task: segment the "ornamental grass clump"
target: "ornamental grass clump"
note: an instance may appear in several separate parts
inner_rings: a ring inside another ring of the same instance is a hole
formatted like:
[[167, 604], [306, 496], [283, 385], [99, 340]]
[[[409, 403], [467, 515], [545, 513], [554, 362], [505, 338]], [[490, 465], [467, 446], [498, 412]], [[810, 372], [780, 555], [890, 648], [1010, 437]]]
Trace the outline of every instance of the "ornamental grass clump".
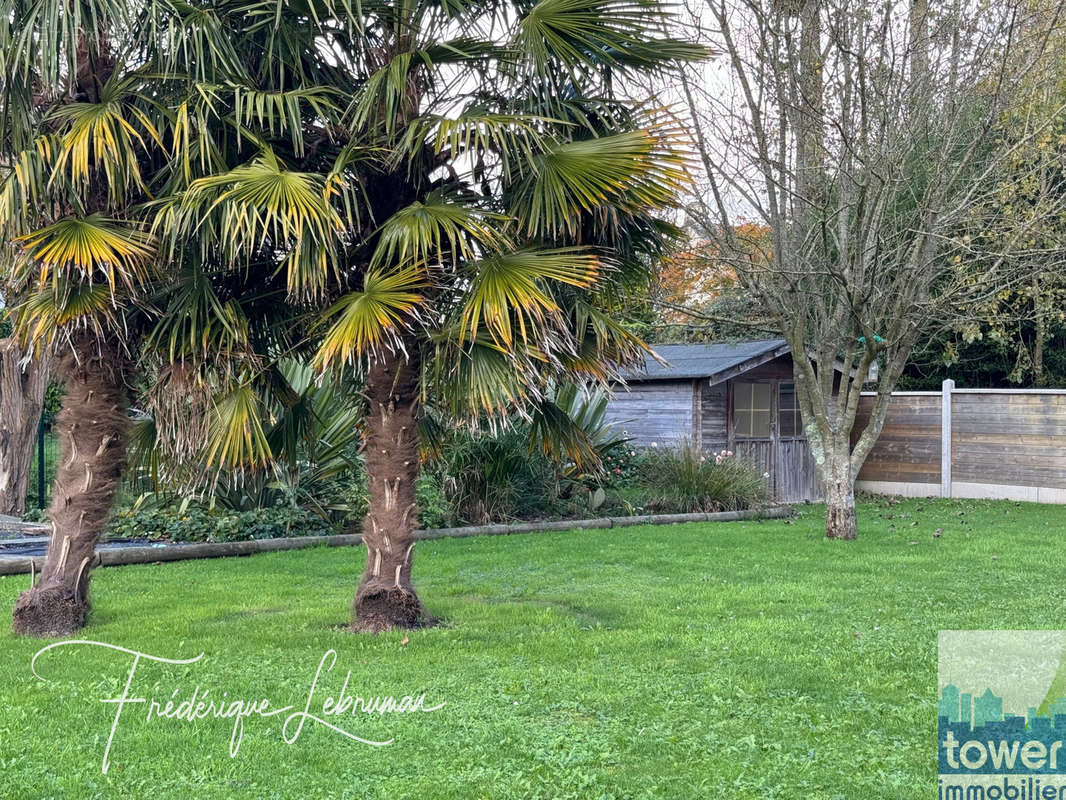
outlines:
[[693, 441], [682, 438], [675, 447], [655, 447], [647, 451], [640, 481], [648, 500], [645, 504], [646, 511], [671, 513], [693, 513], [738, 510], [754, 508], [766, 502], [768, 498], [767, 476], [747, 461], [726, 450], [708, 455]]

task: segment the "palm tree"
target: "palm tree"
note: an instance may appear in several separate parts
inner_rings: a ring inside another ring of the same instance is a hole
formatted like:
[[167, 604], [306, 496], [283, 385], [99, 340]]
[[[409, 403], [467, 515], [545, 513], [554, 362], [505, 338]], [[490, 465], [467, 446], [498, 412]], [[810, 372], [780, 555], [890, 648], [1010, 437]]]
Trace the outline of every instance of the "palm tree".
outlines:
[[137, 115], [127, 118], [130, 86], [108, 32], [120, 18], [114, 4], [57, 4], [54, 8], [13, 0], [0, 13], [0, 45], [3, 80], [2, 129], [4, 178], [0, 194], [0, 225], [10, 246], [5, 250], [10, 288], [21, 301], [13, 311], [16, 330], [40, 348], [54, 349], [56, 373], [67, 389], [57, 423], [61, 454], [50, 513], [53, 531], [45, 564], [37, 584], [19, 598], [13, 617], [16, 631], [40, 635], [66, 633], [82, 625], [87, 607], [88, 573], [98, 536], [106, 522], [125, 459], [127, 351], [119, 338], [124, 312], [148, 274], [153, 252], [151, 237], [127, 212], [146, 191], [140, 167], [156, 134], [148, 120]]
[[[340, 227], [316, 176], [296, 177], [274, 155], [275, 148], [290, 156], [303, 146], [301, 124], [323, 112], [315, 71], [303, 72], [304, 63], [321, 63], [312, 30], [293, 38], [304, 50], [292, 53], [276, 39], [298, 29], [297, 22], [259, 24], [265, 9], [232, 4], [217, 14], [213, 8], [163, 0], [145, 5], [116, 0], [43, 3], [8, 0], [0, 17], [0, 61], [3, 77], [0, 225], [9, 244], [5, 254], [9, 289], [22, 300], [13, 313], [16, 332], [39, 349], [55, 351], [57, 373], [66, 390], [57, 425], [61, 453], [50, 515], [53, 531], [39, 581], [19, 598], [14, 611], [15, 631], [36, 635], [66, 634], [84, 625], [95, 546], [109, 516], [126, 460], [129, 394], [152, 371], [186, 401], [204, 396], [204, 383], [228, 396], [211, 419], [239, 406], [249, 392], [249, 374], [268, 382], [253, 355], [267, 334], [283, 345], [287, 295], [322, 287], [328, 240]], [[247, 148], [260, 145], [261, 155], [244, 167], [245, 189], [258, 179], [255, 191], [280, 192], [271, 196], [272, 207], [253, 219], [228, 219], [222, 224], [234, 246], [216, 254], [209, 243], [179, 241], [175, 229], [200, 224], [181, 212], [183, 199], [211, 192], [211, 181], [246, 158]], [[272, 64], [311, 88], [259, 90]], [[256, 293], [237, 302], [224, 295], [250, 286]], [[207, 376], [198, 374], [207, 341], [211, 359]], [[224, 447], [211, 455], [223, 464], [234, 454]], [[289, 273], [278, 278], [279, 258]]]
[[395, 2], [365, 7], [358, 32], [335, 56], [357, 84], [344, 115], [336, 174], [358, 190], [358, 213], [345, 215], [345, 232], [337, 258], [345, 292], [328, 311], [316, 362], [324, 368], [352, 365], [366, 382], [366, 457], [370, 505], [363, 529], [367, 562], [352, 607], [352, 629], [374, 631], [425, 624], [427, 617], [411, 581], [419, 420], [427, 404], [454, 421], [498, 417], [509, 412], [545, 412], [553, 382], [608, 378], [613, 368], [640, 355], [643, 345], [611, 317], [630, 293], [646, 289], [650, 265], [674, 232], [654, 215], [670, 205], [684, 174], [673, 131], [620, 90], [634, 78], [703, 53], [682, 42], [658, 36], [666, 20], [658, 3], [627, 0], [542, 0], [534, 3]]

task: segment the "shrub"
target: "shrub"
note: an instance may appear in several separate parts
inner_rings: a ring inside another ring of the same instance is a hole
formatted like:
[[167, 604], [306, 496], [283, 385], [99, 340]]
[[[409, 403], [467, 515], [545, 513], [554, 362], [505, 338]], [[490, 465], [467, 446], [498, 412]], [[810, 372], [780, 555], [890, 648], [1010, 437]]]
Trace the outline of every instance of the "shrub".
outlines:
[[450, 507], [454, 522], [477, 524], [516, 518], [528, 518], [553, 514], [558, 503], [559, 487], [554, 466], [542, 452], [530, 450], [528, 432], [521, 428], [510, 428], [495, 434], [460, 432], [453, 433], [444, 445], [437, 466], [439, 484]]
[[657, 448], [646, 451], [640, 482], [649, 498], [644, 506], [647, 511], [673, 513], [689, 513], [747, 509], [757, 506], [767, 500], [767, 489], [764, 476], [751, 464], [727, 451], [706, 456], [692, 440], [681, 440], [675, 448]]
[[448, 527], [451, 523], [453, 516], [451, 506], [448, 501], [436, 478], [428, 474], [422, 474], [415, 485], [416, 502], [419, 509], [420, 526], [425, 529]]
[[626, 440], [612, 446], [602, 454], [602, 472], [598, 475], [581, 476], [585, 484], [594, 490], [597, 486], [605, 488], [624, 488], [638, 484], [645, 468], [646, 456], [643, 450], [636, 449]]
[[111, 538], [142, 538], [180, 542], [223, 542], [301, 536], [328, 535], [337, 532], [320, 517], [300, 508], [281, 506], [239, 512], [220, 508], [211, 509], [195, 503], [184, 507], [179, 505], [153, 508], [130, 508], [119, 512], [110, 523], [107, 534]]

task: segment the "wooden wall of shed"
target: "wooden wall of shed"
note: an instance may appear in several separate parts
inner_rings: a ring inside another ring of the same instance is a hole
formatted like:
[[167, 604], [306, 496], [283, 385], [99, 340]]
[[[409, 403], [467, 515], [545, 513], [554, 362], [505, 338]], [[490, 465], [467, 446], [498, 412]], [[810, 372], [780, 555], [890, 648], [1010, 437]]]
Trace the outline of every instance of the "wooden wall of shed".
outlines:
[[702, 444], [702, 449], [708, 452], [717, 452], [728, 448], [728, 402], [727, 383], [723, 382], [712, 386], [704, 379], [699, 384], [700, 414], [700, 426], [699, 437]]
[[[892, 396], [882, 433], [866, 460], [858, 476], [859, 481], [923, 484], [939, 484], [941, 479], [941, 398], [939, 394], [919, 394], [897, 393]], [[868, 422], [874, 399], [871, 395], [861, 399], [853, 431], [853, 441]]]
[[951, 418], [952, 482], [1066, 489], [1066, 393], [989, 393], [953, 393]]
[[673, 445], [681, 438], [693, 437], [694, 380], [687, 380], [633, 382], [627, 386], [615, 386], [606, 414], [618, 430], [627, 432], [636, 446]]
[[763, 381], [767, 380], [792, 381], [794, 377], [793, 367], [791, 355], [784, 355], [736, 376], [735, 379], [739, 381]]

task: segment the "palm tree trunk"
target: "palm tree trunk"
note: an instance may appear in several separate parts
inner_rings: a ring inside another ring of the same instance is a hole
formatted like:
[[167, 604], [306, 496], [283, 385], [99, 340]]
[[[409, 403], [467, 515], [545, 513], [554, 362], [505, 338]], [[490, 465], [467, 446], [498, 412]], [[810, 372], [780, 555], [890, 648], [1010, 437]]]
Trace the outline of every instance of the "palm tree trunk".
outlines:
[[74, 340], [71, 348], [58, 359], [57, 372], [66, 389], [57, 423], [60, 446], [60, 457], [50, 513], [52, 532], [39, 582], [19, 597], [14, 610], [14, 632], [36, 636], [67, 636], [84, 625], [89, 607], [88, 586], [97, 543], [111, 511], [125, 462], [128, 421], [124, 380], [125, 360], [117, 346], [87, 332]]
[[49, 380], [50, 360], [47, 356], [38, 358], [30, 355], [13, 338], [0, 340], [0, 514], [20, 516], [24, 513], [34, 446], [41, 419], [45, 391]]
[[417, 418], [421, 357], [417, 342], [407, 342], [407, 353], [385, 353], [374, 358], [367, 378], [366, 395], [368, 399], [365, 459], [369, 487], [369, 509], [363, 524], [363, 540], [367, 547], [366, 566], [352, 606], [352, 630], [376, 632], [397, 628], [413, 628], [425, 625], [428, 619], [411, 582], [415, 527], [418, 522], [418, 510], [415, 503], [415, 486], [419, 465]]

